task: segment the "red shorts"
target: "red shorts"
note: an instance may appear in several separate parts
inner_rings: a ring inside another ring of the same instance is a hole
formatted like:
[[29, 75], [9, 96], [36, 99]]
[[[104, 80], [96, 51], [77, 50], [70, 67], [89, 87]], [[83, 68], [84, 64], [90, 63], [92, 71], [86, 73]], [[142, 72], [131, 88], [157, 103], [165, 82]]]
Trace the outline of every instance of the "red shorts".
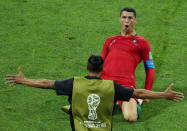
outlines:
[[[130, 85], [132, 86], [128, 85], [124, 84], [124, 83], [125, 82], [121, 81], [114, 80], [114, 81], [124, 87], [136, 89], [134, 85]], [[117, 102], [118, 102], [121, 107], [123, 102], [124, 101], [117, 100]], [[135, 100], [138, 104], [138, 98], [132, 98], [135, 99]]]

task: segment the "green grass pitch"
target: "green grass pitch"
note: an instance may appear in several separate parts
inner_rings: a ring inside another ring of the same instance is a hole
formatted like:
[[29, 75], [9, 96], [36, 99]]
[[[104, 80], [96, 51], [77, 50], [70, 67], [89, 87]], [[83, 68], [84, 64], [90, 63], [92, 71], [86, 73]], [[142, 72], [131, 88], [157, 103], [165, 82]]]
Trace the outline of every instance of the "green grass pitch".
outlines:
[[[146, 38], [151, 45], [153, 57], [155, 64], [155, 78], [153, 90], [162, 91], [172, 82], [176, 83], [173, 89], [183, 92], [185, 96], [187, 93], [187, 81], [186, 77], [187, 71], [187, 27], [187, 4], [186, 0], [109, 0], [111, 1], [103, 0], [1, 0], [0, 3], [0, 131], [71, 131], [69, 119], [70, 117], [60, 110], [61, 106], [68, 104], [66, 96], [57, 96], [53, 90], [45, 90], [33, 88], [21, 85], [17, 85], [11, 88], [4, 84], [4, 78], [6, 74], [11, 73], [17, 74], [17, 67], [20, 65], [26, 77], [31, 78], [45, 78], [55, 80], [63, 80], [75, 76], [83, 76], [87, 74], [86, 69], [86, 63], [89, 56], [94, 53], [100, 54], [104, 42], [107, 37], [118, 34], [121, 30], [118, 18], [120, 9], [129, 6], [136, 9], [138, 21], [136, 25], [136, 30], [138, 34]], [[133, 123], [126, 122], [123, 118], [121, 113], [121, 109], [117, 106], [113, 119], [113, 131], [183, 131], [187, 130], [187, 100], [185, 97], [183, 102], [177, 103], [171, 101], [161, 100], [153, 100], [149, 103], [143, 104], [141, 117], [137, 122]], [[145, 75], [142, 62], [136, 70], [136, 82], [137, 88], [144, 88]]]

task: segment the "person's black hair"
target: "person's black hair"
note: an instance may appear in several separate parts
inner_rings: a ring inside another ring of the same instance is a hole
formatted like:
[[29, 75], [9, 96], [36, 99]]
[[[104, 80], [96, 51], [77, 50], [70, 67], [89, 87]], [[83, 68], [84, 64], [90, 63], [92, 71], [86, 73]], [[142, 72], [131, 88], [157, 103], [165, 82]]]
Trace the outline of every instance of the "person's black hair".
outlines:
[[93, 73], [100, 73], [103, 69], [103, 64], [104, 62], [101, 56], [96, 54], [95, 54], [93, 55], [92, 55], [89, 57], [87, 67], [88, 71], [92, 72]]
[[135, 9], [126, 7], [127, 8], [123, 8], [120, 12], [120, 17], [123, 11], [125, 11], [129, 12], [133, 12], [136, 19], [136, 13]]

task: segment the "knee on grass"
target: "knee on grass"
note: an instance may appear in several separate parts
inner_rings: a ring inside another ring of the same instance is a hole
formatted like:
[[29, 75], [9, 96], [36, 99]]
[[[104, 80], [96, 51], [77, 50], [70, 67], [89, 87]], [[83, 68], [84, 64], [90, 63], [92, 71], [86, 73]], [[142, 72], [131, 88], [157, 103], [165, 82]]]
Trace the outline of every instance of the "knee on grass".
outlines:
[[138, 115], [137, 117], [137, 113], [132, 114], [124, 115], [124, 119], [130, 122], [134, 122], [137, 121]]

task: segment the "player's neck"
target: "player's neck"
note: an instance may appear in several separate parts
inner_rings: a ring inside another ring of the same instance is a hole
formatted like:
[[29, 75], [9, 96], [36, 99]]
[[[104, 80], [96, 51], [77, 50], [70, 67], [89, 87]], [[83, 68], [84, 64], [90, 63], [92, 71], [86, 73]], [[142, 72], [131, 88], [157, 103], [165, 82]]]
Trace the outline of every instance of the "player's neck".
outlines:
[[123, 36], [127, 36], [125, 37], [130, 36], [135, 36], [136, 34], [135, 30], [134, 30], [130, 32], [122, 31], [121, 34]]
[[101, 76], [101, 73], [96, 73], [88, 72], [88, 76], [99, 77]]

